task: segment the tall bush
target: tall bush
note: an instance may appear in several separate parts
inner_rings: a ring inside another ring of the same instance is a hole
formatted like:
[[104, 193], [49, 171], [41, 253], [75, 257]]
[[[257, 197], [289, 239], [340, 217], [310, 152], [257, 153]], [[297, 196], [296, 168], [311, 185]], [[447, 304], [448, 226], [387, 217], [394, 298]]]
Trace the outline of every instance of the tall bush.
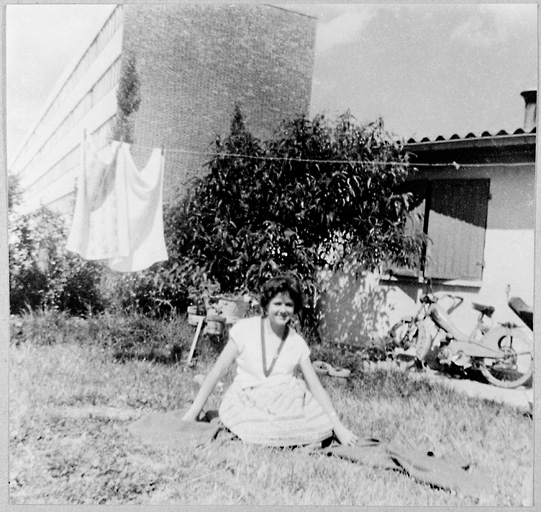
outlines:
[[11, 214], [14, 208], [21, 203], [22, 199], [22, 191], [20, 185], [20, 181], [18, 176], [12, 174], [8, 174], [8, 213]]
[[16, 314], [28, 308], [54, 308], [76, 315], [81, 315], [102, 310], [105, 306], [100, 289], [100, 282], [102, 271], [100, 263], [86, 261], [65, 249], [65, 244], [67, 235], [64, 221], [61, 215], [44, 207], [27, 215], [10, 218], [9, 255], [10, 285], [10, 312]]
[[302, 116], [285, 122], [269, 141], [261, 141], [252, 136], [246, 128], [241, 111], [237, 108], [232, 119], [230, 135], [215, 140], [215, 155], [208, 164], [209, 173], [198, 181], [182, 203], [171, 209], [166, 217], [172, 265], [188, 281], [196, 282], [205, 279], [218, 282], [223, 292], [254, 291], [270, 276], [283, 271], [292, 272], [304, 283], [312, 310], [322, 289], [317, 272], [323, 268], [335, 270], [348, 262], [353, 269], [375, 271], [391, 263], [409, 267], [420, 257], [423, 239], [407, 235], [405, 227], [411, 197], [398, 191], [410, 172], [402, 146], [385, 130], [381, 120], [362, 126], [357, 125], [352, 116], [346, 113], [333, 123], [320, 114], [312, 120]]
[[187, 289], [183, 281], [176, 277], [174, 270], [163, 264], [156, 264], [150, 268], [142, 271], [122, 274], [104, 269], [101, 287], [109, 309], [122, 314], [143, 314], [150, 317], [157, 318], [172, 316], [186, 310], [188, 298]]
[[134, 143], [133, 130], [133, 119], [132, 115], [138, 110], [141, 102], [141, 97], [140, 90], [141, 88], [139, 76], [137, 70], [137, 61], [135, 55], [128, 53], [122, 63], [121, 75], [117, 92], [117, 102], [118, 106], [115, 123], [112, 132], [112, 139], [130, 143]]

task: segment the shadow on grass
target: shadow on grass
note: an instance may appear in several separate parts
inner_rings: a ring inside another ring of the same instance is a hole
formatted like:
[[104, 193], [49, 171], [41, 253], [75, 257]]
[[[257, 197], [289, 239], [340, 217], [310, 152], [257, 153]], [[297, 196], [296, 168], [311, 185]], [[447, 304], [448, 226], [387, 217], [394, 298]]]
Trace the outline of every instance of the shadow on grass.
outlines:
[[182, 347], [178, 346], [174, 346], [169, 353], [164, 353], [157, 349], [151, 349], [147, 351], [141, 351], [117, 350], [113, 351], [113, 357], [116, 362], [121, 362], [121, 363], [135, 360], [151, 362], [164, 365], [175, 365], [181, 363], [182, 357], [184, 351]]
[[[190, 346], [186, 343], [182, 344], [174, 344], [168, 349], [162, 345], [158, 345], [144, 346], [140, 343], [128, 343], [122, 346], [113, 347], [112, 355], [115, 361], [121, 363], [131, 361], [145, 361], [163, 365], [169, 365], [184, 364], [189, 354]], [[198, 341], [193, 356], [194, 359], [207, 360], [215, 360], [225, 345], [225, 339], [222, 337], [207, 335], [202, 335]]]

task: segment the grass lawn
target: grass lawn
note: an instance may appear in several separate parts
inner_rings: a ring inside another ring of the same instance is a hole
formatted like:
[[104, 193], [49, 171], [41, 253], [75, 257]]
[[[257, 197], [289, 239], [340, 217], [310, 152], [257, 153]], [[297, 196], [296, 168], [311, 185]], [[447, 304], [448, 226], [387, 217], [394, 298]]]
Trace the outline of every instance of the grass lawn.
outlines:
[[[142, 445], [125, 429], [141, 412], [180, 409], [195, 396], [198, 387], [192, 377], [209, 369], [217, 351], [204, 339], [195, 366], [187, 369], [179, 360], [187, 351], [195, 330], [182, 319], [169, 322], [103, 317], [81, 320], [48, 313], [27, 315], [12, 320], [10, 353], [9, 466], [11, 504], [145, 504], [330, 505], [465, 506], [477, 504], [474, 498], [460, 496], [419, 483], [400, 472], [376, 469], [301, 450], [284, 450], [248, 445], [221, 437], [203, 447], [178, 450]], [[453, 457], [489, 472], [495, 483], [494, 494], [484, 506], [520, 506], [522, 480], [533, 460], [533, 420], [512, 408], [455, 394], [450, 390], [432, 383], [415, 381], [402, 372], [354, 372], [348, 380], [321, 378], [345, 424], [360, 435]], [[217, 409], [221, 394], [215, 391], [207, 404], [207, 409]], [[226, 387], [234, 375], [232, 370], [224, 378]]]

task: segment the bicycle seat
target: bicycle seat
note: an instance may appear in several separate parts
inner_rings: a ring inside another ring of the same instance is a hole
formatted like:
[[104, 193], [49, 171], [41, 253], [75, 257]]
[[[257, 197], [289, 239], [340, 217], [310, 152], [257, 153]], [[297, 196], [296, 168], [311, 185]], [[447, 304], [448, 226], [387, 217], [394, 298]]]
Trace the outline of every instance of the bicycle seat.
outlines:
[[516, 313], [529, 328], [533, 330], [533, 312], [532, 308], [525, 303], [521, 298], [517, 297], [512, 297], [508, 302], [508, 304], [512, 310]]
[[483, 314], [490, 318], [494, 312], [495, 308], [491, 306], [484, 305], [476, 303], [472, 303], [473, 308]]

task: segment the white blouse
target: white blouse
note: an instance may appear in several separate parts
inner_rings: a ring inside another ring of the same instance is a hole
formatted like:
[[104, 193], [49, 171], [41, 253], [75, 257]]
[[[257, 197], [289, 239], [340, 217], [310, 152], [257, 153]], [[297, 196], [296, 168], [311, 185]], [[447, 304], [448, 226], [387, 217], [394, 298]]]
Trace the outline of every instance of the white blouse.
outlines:
[[[262, 347], [261, 336], [261, 317], [257, 316], [239, 320], [234, 324], [229, 333], [230, 340], [234, 342], [238, 350], [237, 361], [237, 373], [232, 384], [241, 388], [274, 385], [282, 382], [292, 376], [296, 366], [306, 359], [310, 357], [310, 350], [305, 341], [293, 328], [289, 327], [288, 334], [271, 374], [266, 378], [263, 369]], [[266, 365], [269, 369], [280, 344], [281, 339], [265, 330]]]

